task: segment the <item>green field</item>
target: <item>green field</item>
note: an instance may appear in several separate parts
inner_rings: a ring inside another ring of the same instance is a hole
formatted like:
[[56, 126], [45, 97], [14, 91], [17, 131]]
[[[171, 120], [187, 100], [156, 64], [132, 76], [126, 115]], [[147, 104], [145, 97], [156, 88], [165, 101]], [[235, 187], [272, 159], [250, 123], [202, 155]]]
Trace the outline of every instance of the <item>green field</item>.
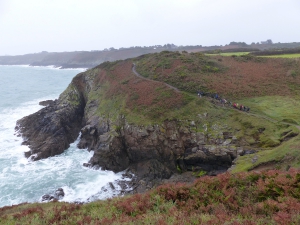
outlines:
[[[274, 126], [276, 123], [278, 127], [288, 125], [295, 125], [293, 126], [287, 127], [290, 133], [295, 133], [295, 134], [299, 132], [300, 116], [300, 100], [284, 96], [266, 96], [241, 100], [243, 103], [251, 108], [251, 112], [257, 116], [261, 116], [261, 118], [269, 118], [274, 120]], [[278, 165], [278, 169], [281, 169], [288, 165], [295, 167], [300, 167], [299, 153], [300, 139], [299, 137], [291, 138], [291, 139], [272, 149], [266, 149], [258, 152], [254, 155], [246, 155], [238, 158], [236, 165], [232, 172], [238, 172], [250, 170], [255, 167], [261, 165], [271, 163], [275, 163]], [[254, 163], [253, 158], [257, 158]]]
[[226, 56], [230, 56], [234, 55], [239, 56], [249, 54], [249, 52], [224, 52], [226, 53], [221, 53], [211, 54], [207, 54], [205, 55], [212, 56], [217, 55]]
[[300, 103], [299, 99], [296, 99], [285, 96], [266, 96], [262, 97], [259, 97], [247, 99], [242, 99], [241, 102], [244, 102], [243, 103], [251, 108], [251, 112], [258, 114], [264, 115], [273, 119], [280, 121], [291, 123], [296, 125], [300, 125]]
[[300, 58], [300, 54], [299, 53], [297, 54], [284, 54], [274, 55], [262, 56], [258, 56], [260, 57], [275, 58]]

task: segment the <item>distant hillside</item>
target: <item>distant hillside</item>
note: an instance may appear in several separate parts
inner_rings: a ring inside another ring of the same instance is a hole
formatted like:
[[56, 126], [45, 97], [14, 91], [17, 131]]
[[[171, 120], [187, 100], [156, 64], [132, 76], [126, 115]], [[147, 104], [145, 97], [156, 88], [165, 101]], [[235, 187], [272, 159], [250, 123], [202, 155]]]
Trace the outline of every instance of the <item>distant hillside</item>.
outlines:
[[206, 92], [218, 93], [226, 98], [237, 99], [245, 97], [258, 97], [267, 95], [298, 96], [300, 95], [299, 89], [296, 85], [300, 85], [300, 76], [299, 61], [294, 59], [272, 59], [257, 57], [252, 55], [230, 56], [219, 56], [221, 55], [210, 56], [200, 53], [181, 53], [163, 51], [164, 52], [140, 56], [136, 62], [138, 71], [144, 76], [151, 79], [165, 82], [174, 86], [185, 92], [195, 93], [199, 90]]
[[159, 45], [144, 47], [137, 46], [135, 47], [115, 49], [113, 48], [107, 49], [100, 51], [87, 51], [65, 52], [44, 52], [29, 54], [14, 56], [0, 56], [0, 65], [21, 65], [44, 66], [52, 66], [64, 68], [92, 68], [106, 61], [113, 61], [127, 59], [150, 53], [154, 53], [164, 51], [181, 51], [194, 52], [211, 51], [215, 50], [228, 52], [241, 51], [258, 51], [268, 49], [292, 48], [299, 47], [300, 43], [296, 42], [292, 43], [262, 44], [254, 44], [248, 45], [243, 42], [232, 42], [228, 45], [222, 46], [211, 46], [205, 47], [200, 45], [192, 46], [177, 46], [173, 44]]

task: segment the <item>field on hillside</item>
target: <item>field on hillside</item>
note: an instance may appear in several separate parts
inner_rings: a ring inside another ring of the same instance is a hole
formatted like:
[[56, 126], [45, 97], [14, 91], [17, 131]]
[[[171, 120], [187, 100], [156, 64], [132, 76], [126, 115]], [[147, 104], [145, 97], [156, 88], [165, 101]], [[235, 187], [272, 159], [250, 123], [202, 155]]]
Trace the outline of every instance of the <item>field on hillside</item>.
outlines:
[[229, 57], [221, 56], [209, 56], [199, 53], [190, 53], [162, 52], [156, 54], [146, 55], [139, 57], [135, 61], [137, 65], [137, 71], [142, 75], [151, 79], [165, 82], [178, 88], [182, 91], [191, 93], [195, 93], [199, 90], [212, 93], [219, 93], [220, 96], [232, 101], [243, 98], [259, 97], [268, 95], [291, 96], [300, 96], [300, 62], [293, 59], [271, 58], [267, 58], [257, 57], [250, 55], [233, 56]]
[[214, 56], [218, 55], [223, 56], [231, 56], [236, 55], [237, 56], [246, 55], [250, 53], [248, 52], [227, 52], [225, 53], [208, 54], [205, 54], [209, 56]]
[[300, 98], [299, 97], [291, 98], [287, 96], [279, 96], [276, 95], [272, 96], [268, 96], [252, 98], [245, 99], [241, 99], [240, 101], [247, 105], [251, 107], [253, 112], [260, 114], [265, 115], [276, 120], [284, 122], [293, 124], [300, 125]]
[[282, 54], [280, 55], [275, 55], [261, 56], [260, 57], [275, 58], [300, 58], [300, 54]]
[[[252, 98], [246, 99], [242, 99], [239, 101], [251, 107], [251, 113], [255, 115], [259, 118], [273, 119], [274, 124], [278, 124], [278, 126], [282, 126], [295, 125], [290, 127], [291, 131], [290, 133], [291, 137], [296, 136], [300, 128], [300, 103], [299, 98], [292, 98], [284, 96], [265, 96], [263, 97]], [[267, 168], [274, 168], [274, 167], [282, 169], [289, 166], [300, 167], [300, 156], [299, 152], [300, 148], [300, 137], [295, 137], [274, 148], [258, 152], [254, 155], [247, 155], [240, 157], [237, 161], [236, 165], [232, 170], [232, 172], [237, 172], [254, 169]], [[282, 138], [284, 141], [285, 137]]]

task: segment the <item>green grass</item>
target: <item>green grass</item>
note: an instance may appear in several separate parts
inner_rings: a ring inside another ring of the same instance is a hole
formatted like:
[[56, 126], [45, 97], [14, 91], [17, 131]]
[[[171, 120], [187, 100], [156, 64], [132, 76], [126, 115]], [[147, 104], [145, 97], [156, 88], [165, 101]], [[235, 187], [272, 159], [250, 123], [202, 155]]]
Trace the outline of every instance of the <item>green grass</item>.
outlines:
[[[298, 136], [291, 139], [286, 142], [281, 141], [288, 135], [295, 135], [300, 132], [297, 127], [300, 122], [300, 101], [286, 96], [264, 96], [266, 97], [261, 97], [239, 100], [245, 105], [249, 106], [251, 109], [251, 113], [253, 113], [257, 116], [256, 122], [261, 122], [266, 118], [270, 118], [275, 126], [264, 131], [265, 136], [261, 136], [260, 140], [270, 145], [274, 144], [274, 148], [270, 148], [260, 151], [256, 154], [243, 156], [238, 158], [237, 163], [233, 171], [234, 172], [248, 171], [257, 166], [269, 162], [282, 167], [287, 164], [290, 164], [296, 167], [300, 167], [299, 163], [299, 157], [300, 139]], [[256, 162], [252, 161], [254, 157], [258, 157]], [[282, 132], [279, 132], [279, 128], [281, 128]], [[285, 160], [287, 158], [290, 160]]]
[[298, 168], [300, 167], [300, 157], [299, 153], [300, 145], [300, 137], [295, 137], [286, 142], [284, 142], [279, 146], [273, 149], [263, 150], [256, 153], [239, 157], [234, 168], [230, 172], [235, 173], [244, 171], [248, 171], [260, 165], [271, 163], [276, 167], [276, 163], [280, 169], [284, 169], [285, 166], [289, 165]]
[[246, 99], [242, 99], [239, 101], [244, 103], [243, 104], [248, 106], [251, 108], [251, 112], [259, 114], [265, 115], [278, 121], [284, 121], [289, 122], [295, 124], [300, 124], [300, 103], [299, 99], [292, 98], [287, 96], [263, 96], [265, 97], [261, 97]]
[[204, 55], [212, 56], [217, 55], [226, 56], [230, 56], [234, 55], [239, 56], [249, 54], [249, 52], [226, 52], [222, 53], [210, 54], [206, 54]]
[[262, 56], [258, 56], [260, 57], [275, 58], [300, 58], [300, 54], [298, 53], [296, 54], [284, 54], [274, 55]]

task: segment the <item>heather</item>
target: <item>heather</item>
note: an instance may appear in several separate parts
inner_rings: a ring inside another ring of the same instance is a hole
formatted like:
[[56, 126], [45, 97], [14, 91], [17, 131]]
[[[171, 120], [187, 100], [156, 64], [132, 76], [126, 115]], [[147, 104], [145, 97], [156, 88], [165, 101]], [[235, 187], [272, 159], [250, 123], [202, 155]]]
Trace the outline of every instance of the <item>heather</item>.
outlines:
[[214, 55], [209, 56], [201, 53], [173, 52], [164, 51], [160, 53], [150, 54], [139, 57], [135, 60], [137, 65], [137, 70], [142, 75], [151, 79], [165, 82], [174, 86], [183, 91], [195, 93], [199, 90], [206, 92], [219, 93], [221, 96], [231, 100], [235, 100], [243, 98], [249, 98], [267, 96], [285, 96], [294, 97], [299, 96], [300, 78], [299, 73], [300, 65], [298, 59], [276, 58], [265, 58], [247, 54], [245, 55], [234, 55], [230, 56]]
[[198, 179], [192, 184], [167, 184], [160, 186], [145, 194], [138, 194], [84, 204], [71, 204], [59, 202], [28, 204], [23, 204], [16, 206], [0, 208], [0, 223], [3, 224], [215, 224], [300, 224], [300, 171], [292, 168], [288, 171], [271, 170], [262, 172], [255, 172], [231, 174], [226, 173], [213, 177], [205, 176]]

